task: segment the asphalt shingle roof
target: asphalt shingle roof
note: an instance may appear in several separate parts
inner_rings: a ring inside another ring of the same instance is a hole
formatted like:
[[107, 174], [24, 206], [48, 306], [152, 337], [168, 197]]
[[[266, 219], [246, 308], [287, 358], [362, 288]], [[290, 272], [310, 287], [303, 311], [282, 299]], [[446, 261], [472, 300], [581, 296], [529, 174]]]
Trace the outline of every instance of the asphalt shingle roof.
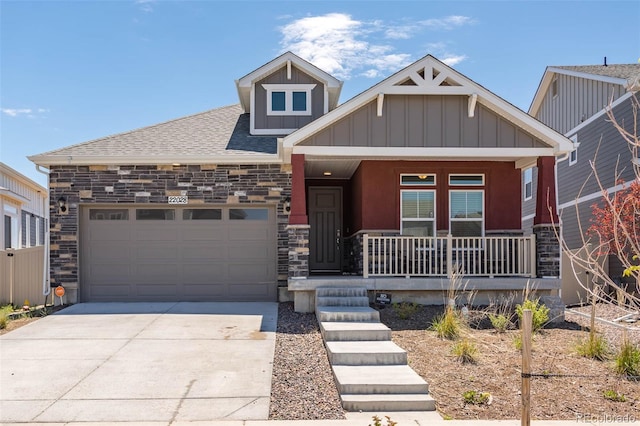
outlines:
[[239, 104], [219, 108], [126, 132], [113, 135], [39, 154], [38, 156], [120, 156], [125, 157], [129, 155], [167, 156], [175, 155], [202, 156], [206, 157], [232, 155], [277, 154], [277, 138], [273, 136], [250, 136], [249, 114], [243, 113]]
[[603, 76], [626, 79], [632, 78], [636, 78], [640, 76], [640, 63], [638, 64], [613, 64], [605, 66], [603, 65], [592, 65], [570, 66], [554, 66], [553, 68], [563, 69], [565, 70], [585, 73]]

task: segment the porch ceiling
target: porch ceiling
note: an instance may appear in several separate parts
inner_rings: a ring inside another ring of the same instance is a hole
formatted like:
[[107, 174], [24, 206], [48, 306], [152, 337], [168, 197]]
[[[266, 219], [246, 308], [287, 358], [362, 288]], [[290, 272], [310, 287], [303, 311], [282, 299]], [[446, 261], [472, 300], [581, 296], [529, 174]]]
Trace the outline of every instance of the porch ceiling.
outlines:
[[[358, 167], [361, 160], [357, 159], [306, 159], [305, 164], [305, 178], [316, 179], [320, 178], [325, 179], [350, 179], [353, 174]], [[325, 173], [331, 173], [328, 177]]]

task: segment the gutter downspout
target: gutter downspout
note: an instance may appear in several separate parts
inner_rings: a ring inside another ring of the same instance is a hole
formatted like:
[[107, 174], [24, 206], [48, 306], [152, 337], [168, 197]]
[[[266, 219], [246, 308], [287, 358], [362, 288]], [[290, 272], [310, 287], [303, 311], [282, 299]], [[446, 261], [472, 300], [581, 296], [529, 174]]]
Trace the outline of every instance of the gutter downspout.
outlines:
[[[559, 202], [558, 179], [558, 163], [565, 161], [570, 157], [570, 153], [565, 153], [562, 157], [556, 158], [554, 174], [556, 197], [556, 212], [558, 212]], [[559, 233], [560, 239], [559, 243], [560, 247], [560, 256], [559, 260], [560, 272], [560, 280], [562, 281], [563, 262], [562, 247], [563, 234], [562, 219], [560, 214], [558, 214], [559, 225], [560, 231]], [[562, 298], [562, 284], [558, 291], [558, 297]]]
[[46, 297], [51, 293], [50, 280], [50, 223], [50, 185], [49, 172], [41, 169], [40, 165], [36, 164], [36, 170], [41, 173], [47, 175], [47, 192], [46, 205], [44, 207], [43, 211], [45, 215], [44, 222], [44, 242], [45, 248], [44, 253], [43, 278], [43, 294], [45, 297], [45, 307], [46, 305]]

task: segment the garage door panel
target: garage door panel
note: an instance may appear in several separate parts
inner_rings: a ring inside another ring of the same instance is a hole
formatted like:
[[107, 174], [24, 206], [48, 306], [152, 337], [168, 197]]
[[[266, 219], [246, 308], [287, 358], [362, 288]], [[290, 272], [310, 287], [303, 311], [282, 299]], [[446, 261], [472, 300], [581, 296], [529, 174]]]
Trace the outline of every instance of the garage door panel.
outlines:
[[170, 297], [178, 295], [178, 286], [172, 283], [164, 284], [159, 284], [155, 282], [148, 282], [150, 283], [142, 284], [138, 283], [135, 287], [137, 296], [148, 297]]
[[124, 284], [128, 285], [131, 281], [131, 267], [129, 264], [115, 263], [92, 263], [88, 271], [88, 278], [91, 283], [95, 283], [96, 285], [111, 284]]
[[[143, 301], [148, 300], [179, 301], [216, 300], [225, 301], [276, 300], [276, 216], [273, 207], [254, 209], [250, 207], [208, 206], [172, 207], [176, 215], [159, 217], [153, 209], [166, 210], [165, 206], [151, 205], [138, 205], [118, 208], [129, 212], [126, 220], [90, 220], [85, 207], [81, 222], [81, 294], [84, 301]], [[216, 210], [220, 212], [212, 216], [200, 209]], [[137, 218], [137, 211], [146, 210], [143, 220]], [[91, 205], [90, 210], [109, 210], [109, 206], [101, 208]], [[237, 220], [239, 212], [243, 214], [242, 220]], [[108, 213], [96, 212], [105, 217]]]
[[128, 264], [131, 256], [129, 244], [121, 244], [123, 243], [104, 241], [106, 242], [99, 242], [94, 244], [89, 248], [90, 252], [90, 257], [99, 261], [115, 262]]
[[164, 263], [168, 259], [177, 259], [181, 254], [175, 242], [172, 244], [155, 244], [151, 245], [137, 244], [134, 250], [136, 258], [143, 261], [156, 260], [160, 263]]
[[216, 244], [196, 244], [192, 245], [188, 245], [182, 249], [182, 257], [185, 262], [206, 260], [215, 261], [226, 257], [226, 253], [227, 251], [224, 245]]
[[127, 297], [131, 296], [130, 291], [130, 286], [127, 284], [105, 284], [101, 285], [95, 284], [91, 286], [91, 297], [105, 297], [110, 298]]
[[182, 241], [204, 241], [213, 243], [226, 241], [228, 238], [228, 230], [220, 225], [220, 223], [216, 223], [217, 226], [213, 226], [207, 227], [207, 223], [203, 223], [201, 227], [193, 227], [189, 224], [190, 226], [182, 230]]
[[195, 284], [204, 284], [218, 282], [225, 279], [226, 275], [227, 266], [225, 262], [216, 261], [217, 262], [183, 265], [183, 270], [182, 275], [184, 283]]

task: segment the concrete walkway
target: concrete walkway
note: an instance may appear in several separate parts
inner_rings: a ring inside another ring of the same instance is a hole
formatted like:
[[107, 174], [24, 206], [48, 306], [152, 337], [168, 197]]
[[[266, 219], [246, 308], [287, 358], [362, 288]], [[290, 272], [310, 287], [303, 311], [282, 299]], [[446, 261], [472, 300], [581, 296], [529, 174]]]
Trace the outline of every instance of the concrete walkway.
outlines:
[[0, 337], [0, 423], [141, 422], [168, 424], [175, 422], [203, 421], [211, 423], [211, 419], [268, 419], [277, 314], [277, 303], [87, 303], [75, 305]]

